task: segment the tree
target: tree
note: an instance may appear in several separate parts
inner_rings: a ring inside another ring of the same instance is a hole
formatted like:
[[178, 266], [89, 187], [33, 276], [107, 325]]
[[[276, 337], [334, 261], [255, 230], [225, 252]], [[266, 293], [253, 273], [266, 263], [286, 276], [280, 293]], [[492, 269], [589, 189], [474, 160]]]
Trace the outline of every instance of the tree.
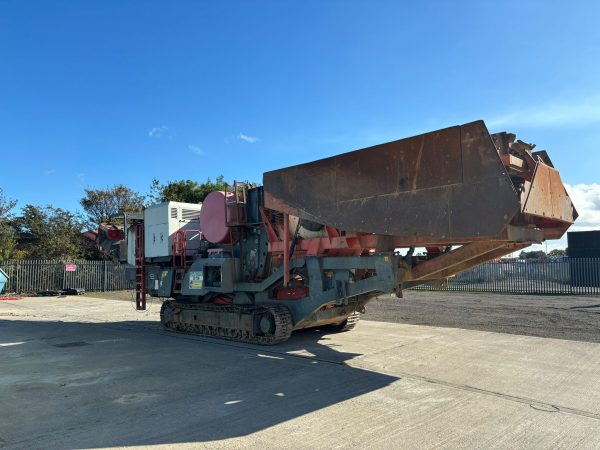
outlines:
[[546, 259], [547, 257], [546, 253], [542, 250], [538, 250], [540, 251], [523, 251], [519, 254], [519, 258], [522, 259]]
[[555, 249], [553, 250], [552, 250], [548, 253], [548, 257], [553, 258], [565, 257], [566, 255], [566, 251], [563, 249]]
[[89, 224], [97, 225], [104, 222], [107, 222], [114, 216], [125, 213], [138, 212], [143, 209], [144, 201], [144, 197], [130, 188], [121, 184], [103, 189], [85, 189], [85, 196], [79, 201], [86, 214]]
[[10, 220], [12, 216], [11, 211], [16, 205], [17, 201], [6, 198], [1, 187], [0, 190], [0, 261], [6, 261], [14, 258], [17, 250], [17, 242], [14, 230], [10, 225]]
[[11, 210], [16, 206], [17, 202], [16, 200], [12, 200], [5, 197], [2, 188], [0, 188], [0, 221], [8, 219], [10, 215]]
[[10, 225], [8, 221], [0, 221], [0, 262], [8, 261], [13, 259], [17, 259], [17, 243], [16, 234], [13, 229]]
[[169, 182], [165, 185], [161, 184], [159, 180], [155, 178], [152, 180], [149, 198], [156, 202], [160, 202], [173, 201], [191, 203], [199, 203], [203, 201], [210, 192], [215, 191], [224, 190], [229, 186], [225, 183], [223, 175], [216, 177], [215, 183], [209, 177], [203, 184], [192, 180], [182, 180]]
[[49, 206], [40, 207], [28, 204], [23, 209], [22, 215], [12, 220], [12, 226], [16, 235], [17, 245], [25, 258], [34, 259], [70, 259], [82, 256], [84, 250], [82, 246], [81, 233], [83, 229], [83, 221], [71, 212], [62, 209]]

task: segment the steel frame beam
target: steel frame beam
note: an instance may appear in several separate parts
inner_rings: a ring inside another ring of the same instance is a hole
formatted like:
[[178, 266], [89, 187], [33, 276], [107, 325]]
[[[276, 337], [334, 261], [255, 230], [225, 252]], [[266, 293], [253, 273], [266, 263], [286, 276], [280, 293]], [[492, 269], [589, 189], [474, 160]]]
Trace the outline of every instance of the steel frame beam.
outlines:
[[521, 243], [519, 244], [502, 241], [491, 241], [487, 242], [474, 242], [463, 246], [444, 254], [423, 262], [404, 272], [402, 277], [402, 281], [408, 281], [427, 280], [445, 278], [479, 264], [484, 261], [493, 259], [504, 254], [510, 253], [516, 249], [529, 245], [529, 243]]

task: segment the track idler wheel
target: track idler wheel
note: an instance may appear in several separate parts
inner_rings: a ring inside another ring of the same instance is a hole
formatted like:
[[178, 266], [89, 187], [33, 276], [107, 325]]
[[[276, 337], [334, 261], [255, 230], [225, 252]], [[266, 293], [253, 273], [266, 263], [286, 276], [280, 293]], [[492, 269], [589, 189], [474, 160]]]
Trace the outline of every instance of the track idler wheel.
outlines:
[[261, 334], [266, 335], [271, 335], [275, 332], [276, 326], [274, 316], [270, 313], [264, 313], [260, 318], [258, 326]]
[[263, 336], [257, 336], [261, 344], [270, 345], [279, 343], [287, 340], [291, 335], [293, 327], [291, 314], [288, 308], [284, 306], [271, 306], [260, 316], [259, 326], [260, 334]]

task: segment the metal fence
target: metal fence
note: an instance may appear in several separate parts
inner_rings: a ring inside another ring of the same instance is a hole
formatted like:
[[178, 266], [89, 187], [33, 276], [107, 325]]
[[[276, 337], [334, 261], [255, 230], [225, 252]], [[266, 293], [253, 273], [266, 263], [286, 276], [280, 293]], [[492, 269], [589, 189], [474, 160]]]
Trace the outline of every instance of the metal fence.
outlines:
[[[559, 258], [561, 259], [535, 260], [505, 259], [486, 263], [452, 277], [445, 283], [434, 283], [417, 286], [412, 289], [429, 290], [534, 294], [600, 294], [600, 258]], [[24, 260], [0, 263], [0, 268], [7, 273], [9, 279], [4, 292], [29, 293], [70, 288], [83, 288], [87, 291], [103, 291], [127, 289], [134, 289], [134, 283], [127, 278], [125, 266], [108, 261], [91, 261]]]
[[417, 286], [412, 289], [425, 290], [433, 290], [479, 292], [515, 293], [526, 294], [600, 294], [600, 258], [564, 258], [541, 260], [533, 259], [506, 259], [485, 263], [472, 269], [462, 272], [451, 278], [445, 283], [433, 283]]
[[83, 288], [87, 291], [103, 291], [127, 289], [134, 289], [134, 283], [127, 279], [124, 266], [108, 261], [94, 261], [84, 260], [68, 261], [46, 260], [20, 260], [0, 263], [0, 268], [10, 277], [3, 292], [30, 293], [71, 288]]

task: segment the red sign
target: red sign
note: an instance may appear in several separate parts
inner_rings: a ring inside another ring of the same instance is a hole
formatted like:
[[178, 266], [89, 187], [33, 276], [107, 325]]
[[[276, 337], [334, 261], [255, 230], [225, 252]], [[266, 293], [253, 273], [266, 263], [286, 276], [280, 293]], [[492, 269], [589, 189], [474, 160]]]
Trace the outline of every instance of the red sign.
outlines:
[[65, 267], [65, 271], [68, 272], [75, 272], [76, 270], [76, 264], [66, 264]]

